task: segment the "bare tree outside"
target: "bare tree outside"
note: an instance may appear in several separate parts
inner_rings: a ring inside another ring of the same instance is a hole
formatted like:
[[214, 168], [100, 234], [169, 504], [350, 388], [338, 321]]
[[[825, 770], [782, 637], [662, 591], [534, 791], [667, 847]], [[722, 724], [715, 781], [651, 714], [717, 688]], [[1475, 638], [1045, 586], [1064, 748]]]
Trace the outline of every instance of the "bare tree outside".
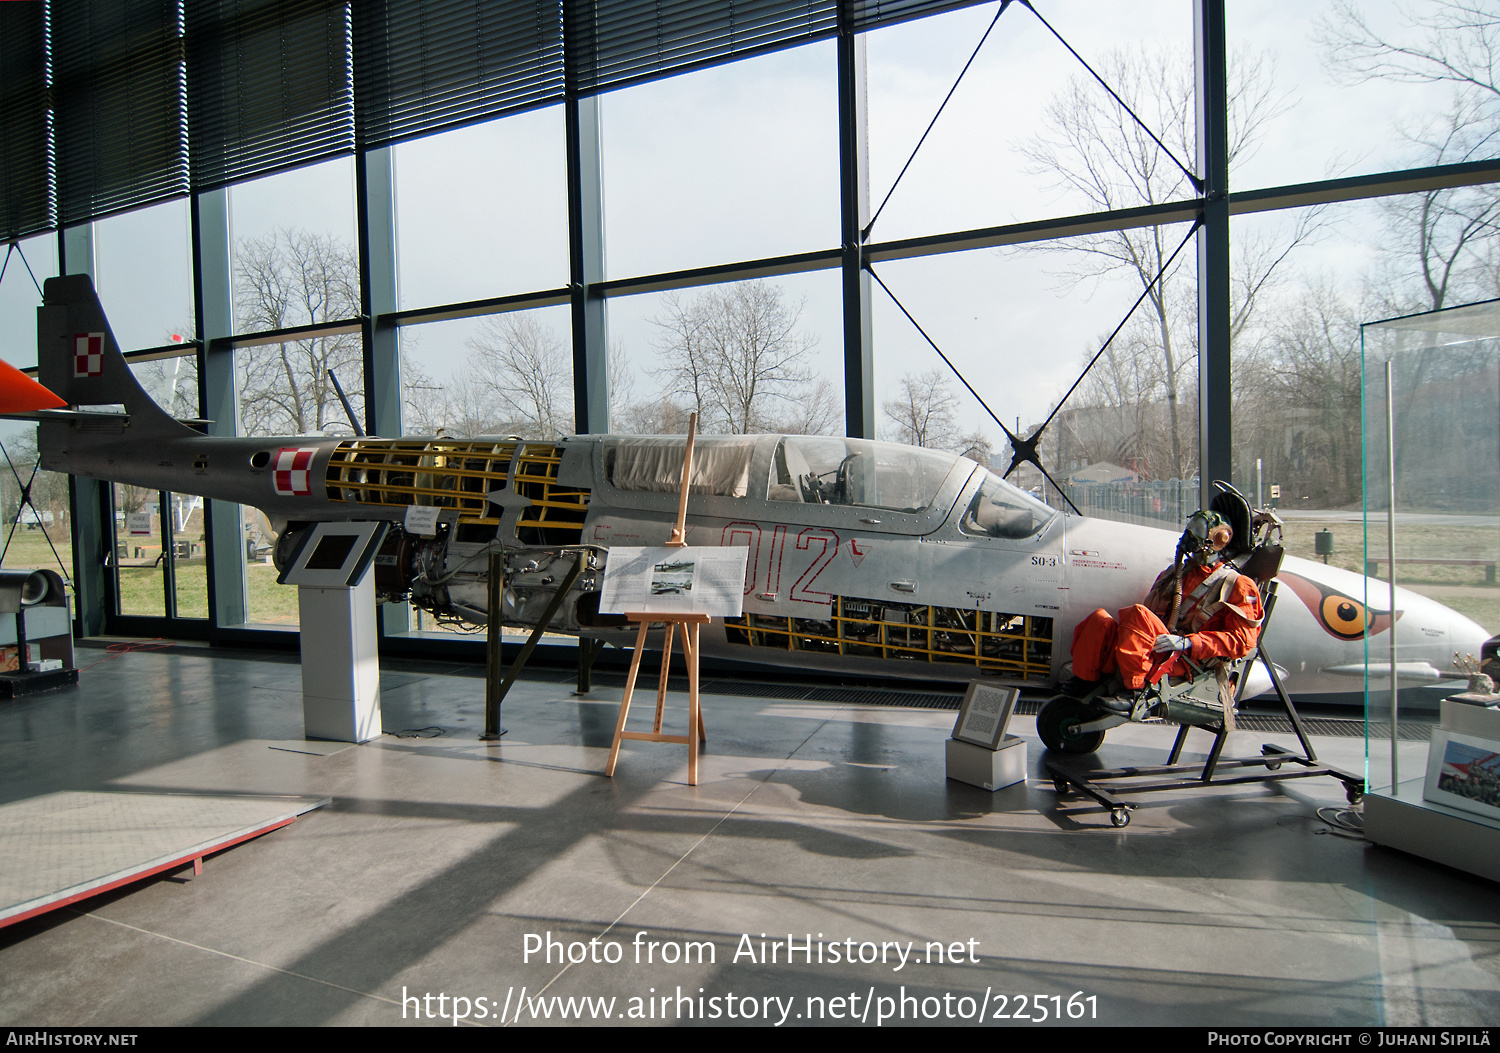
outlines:
[[828, 428], [837, 402], [830, 384], [820, 383], [807, 361], [818, 337], [799, 329], [803, 304], [788, 304], [781, 288], [761, 279], [708, 289], [689, 298], [669, 293], [664, 311], [649, 320], [658, 330], [657, 350], [660, 366], [651, 373], [665, 382], [667, 398], [675, 405], [679, 399], [699, 414], [700, 427], [706, 432], [745, 433], [780, 430], [809, 432]]
[[554, 438], [574, 432], [571, 352], [563, 338], [533, 315], [516, 313], [490, 317], [466, 344], [471, 353], [469, 363], [472, 379], [491, 411], [499, 431], [541, 438]]
[[1373, 309], [1350, 300], [1327, 282], [1319, 280], [1282, 305], [1242, 372], [1235, 376], [1236, 420], [1246, 421], [1237, 431], [1236, 444], [1245, 444], [1247, 456], [1262, 458], [1268, 478], [1281, 484], [1286, 498], [1321, 508], [1345, 507], [1359, 500], [1362, 490], [1360, 319]]
[[488, 317], [465, 343], [468, 353], [450, 377], [433, 377], [403, 346], [401, 366], [405, 430], [409, 432], [467, 439], [476, 437], [515, 435], [537, 439], [554, 439], [573, 432], [573, 385], [571, 351], [565, 336], [531, 313], [515, 313]]
[[[1377, 79], [1410, 84], [1448, 84], [1453, 90], [1447, 111], [1418, 126], [1397, 129], [1411, 146], [1413, 163], [1424, 165], [1450, 164], [1494, 157], [1500, 149], [1500, 13], [1489, 0], [1439, 0], [1402, 9], [1406, 31], [1393, 38], [1374, 29], [1357, 4], [1342, 0], [1319, 22], [1319, 35], [1331, 73], [1351, 85]], [[1440, 188], [1388, 200], [1382, 206], [1395, 248], [1387, 252], [1390, 264], [1383, 312], [1395, 315], [1500, 295], [1500, 271], [1495, 224], [1500, 217], [1500, 193], [1490, 186]]]
[[[334, 238], [304, 230], [284, 228], [261, 237], [238, 241], [234, 255], [235, 303], [240, 333], [254, 333], [358, 318], [360, 311], [358, 264], [356, 250]], [[245, 434], [307, 434], [319, 432], [332, 425], [348, 430], [348, 419], [327, 373], [335, 371], [358, 416], [363, 405], [363, 364], [360, 333], [356, 331], [239, 348], [234, 352], [239, 385], [242, 428]]]
[[1397, 41], [1375, 30], [1358, 4], [1350, 0], [1335, 0], [1331, 13], [1320, 21], [1320, 38], [1328, 53], [1331, 70], [1355, 83], [1376, 77], [1406, 83], [1450, 83], [1463, 92], [1476, 91], [1500, 101], [1500, 17], [1490, 0], [1434, 0], [1402, 10], [1413, 36]]
[[132, 364], [132, 371], [145, 390], [166, 412], [178, 419], [199, 417], [197, 361], [193, 355], [170, 358]]
[[[1182, 253], [1156, 284], [1186, 229], [1148, 227], [1098, 234], [1030, 251], [1069, 253], [1069, 268], [1058, 275], [1063, 289], [1074, 290], [1111, 275], [1126, 274], [1146, 292], [1146, 300], [1101, 366], [1110, 374], [1088, 380], [1076, 398], [1079, 408], [1104, 408], [1137, 432], [1121, 435], [1115, 456], [1134, 457], [1150, 475], [1181, 478], [1195, 470], [1196, 419], [1182, 396], [1196, 389], [1196, 317], [1190, 254]], [[1192, 198], [1197, 192], [1173, 159], [1093, 80], [1079, 75], [1045, 107], [1048, 129], [1021, 148], [1034, 173], [1049, 179], [1056, 188], [1081, 195], [1094, 209], [1111, 210]], [[1107, 53], [1100, 64], [1101, 75], [1185, 165], [1196, 157], [1194, 91], [1190, 58], [1176, 52], [1120, 49]], [[1287, 105], [1274, 89], [1274, 69], [1266, 58], [1242, 57], [1236, 60], [1229, 90], [1231, 166], [1251, 154], [1265, 125]], [[1261, 296], [1294, 245], [1309, 238], [1316, 228], [1317, 216], [1309, 212], [1283, 245], [1254, 245], [1237, 252], [1235, 328], [1248, 326]], [[1098, 436], [1083, 445], [1098, 450]], [[1095, 414], [1097, 425], [1109, 414]]]
[[979, 428], [964, 433], [957, 422], [960, 401], [946, 371], [936, 368], [920, 374], [908, 373], [900, 379], [897, 396], [882, 403], [882, 410], [891, 428], [885, 434], [888, 439], [905, 444], [954, 452], [988, 466], [993, 452], [992, 443]]
[[959, 403], [946, 374], [939, 368], [920, 373], [906, 373], [899, 382], [897, 396], [882, 403], [882, 411], [892, 427], [891, 439], [909, 445], [941, 449], [951, 449], [958, 439], [958, 430], [955, 417]]

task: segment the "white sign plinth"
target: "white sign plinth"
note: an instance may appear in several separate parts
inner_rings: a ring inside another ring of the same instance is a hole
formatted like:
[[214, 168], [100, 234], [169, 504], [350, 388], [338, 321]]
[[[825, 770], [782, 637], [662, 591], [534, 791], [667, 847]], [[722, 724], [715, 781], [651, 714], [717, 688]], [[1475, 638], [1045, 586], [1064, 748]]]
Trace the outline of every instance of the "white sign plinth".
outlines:
[[380, 703], [374, 576], [367, 568], [359, 583], [351, 587], [299, 585], [304, 724], [306, 738], [362, 743], [382, 734]]
[[947, 778], [991, 791], [1026, 782], [1027, 773], [1026, 741], [1018, 737], [1007, 734], [997, 749], [991, 750], [964, 741], [951, 738], [946, 741]]

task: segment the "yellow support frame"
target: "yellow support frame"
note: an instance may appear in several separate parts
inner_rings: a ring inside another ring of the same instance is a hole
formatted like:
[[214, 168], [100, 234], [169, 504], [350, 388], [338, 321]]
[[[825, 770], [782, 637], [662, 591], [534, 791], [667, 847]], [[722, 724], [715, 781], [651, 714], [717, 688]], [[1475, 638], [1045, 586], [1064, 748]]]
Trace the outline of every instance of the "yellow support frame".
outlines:
[[[971, 664], [987, 673], [1040, 680], [1051, 676], [1052, 618], [919, 605], [901, 607], [834, 596], [828, 619], [808, 619], [750, 614], [738, 619], [725, 619], [732, 641], [738, 630], [750, 646], [769, 646], [784, 650], [934, 662]], [[882, 610], [884, 617], [869, 617], [872, 607]], [[819, 631], [817, 626], [825, 626], [833, 631]]]
[[330, 458], [325, 479], [329, 500], [366, 506], [385, 507], [419, 505], [458, 509], [460, 523], [499, 525], [500, 518], [488, 495], [509, 488], [513, 474], [516, 493], [530, 499], [533, 512], [523, 512], [517, 528], [565, 529], [580, 534], [591, 494], [586, 490], [560, 490], [555, 482], [563, 451], [556, 444], [509, 441], [414, 440], [361, 438], [342, 442]]
[[535, 513], [523, 513], [517, 523], [518, 532], [524, 529], [565, 530], [576, 531], [580, 536], [590, 497], [590, 491], [564, 490], [557, 488], [556, 478], [561, 461], [561, 447], [526, 443], [515, 461], [514, 477], [516, 492], [530, 499]]

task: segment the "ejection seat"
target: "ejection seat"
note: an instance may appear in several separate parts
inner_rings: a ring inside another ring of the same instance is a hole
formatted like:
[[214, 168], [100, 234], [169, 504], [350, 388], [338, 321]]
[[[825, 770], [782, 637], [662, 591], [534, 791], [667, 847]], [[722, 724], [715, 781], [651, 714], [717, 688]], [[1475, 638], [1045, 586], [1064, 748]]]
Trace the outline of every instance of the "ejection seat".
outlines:
[[[1187, 678], [1163, 678], [1135, 700], [1129, 715], [1101, 706], [1100, 701], [1120, 692], [1119, 679], [1102, 681], [1076, 697], [1065, 692], [1045, 701], [1036, 718], [1038, 735], [1053, 754], [1092, 754], [1102, 746], [1107, 730], [1127, 723], [1179, 727], [1166, 766], [1084, 770], [1049, 759], [1045, 763], [1059, 796], [1077, 789], [1110, 810], [1114, 826], [1127, 826], [1134, 804], [1121, 800], [1119, 794], [1149, 792], [1195, 786], [1329, 775], [1343, 781], [1349, 801], [1357, 804], [1364, 792], [1363, 777], [1320, 764], [1263, 641], [1275, 609], [1278, 574], [1283, 556], [1280, 519], [1268, 511], [1253, 513], [1246, 498], [1226, 482], [1214, 483], [1219, 490], [1210, 507], [1231, 525], [1234, 535], [1225, 556], [1242, 573], [1254, 579], [1261, 593], [1264, 615], [1256, 648], [1241, 659], [1200, 663], [1183, 656], [1193, 673]], [[1235, 715], [1257, 661], [1261, 663], [1303, 747], [1301, 755], [1274, 744], [1263, 744], [1260, 757], [1233, 759], [1221, 758], [1229, 733], [1235, 729]], [[1215, 734], [1208, 758], [1200, 765], [1179, 765], [1188, 732], [1196, 726]], [[1214, 778], [1221, 769], [1260, 769], [1251, 773]], [[1299, 767], [1273, 776], [1287, 761]], [[1169, 775], [1177, 777], [1164, 781], [1141, 781]]]

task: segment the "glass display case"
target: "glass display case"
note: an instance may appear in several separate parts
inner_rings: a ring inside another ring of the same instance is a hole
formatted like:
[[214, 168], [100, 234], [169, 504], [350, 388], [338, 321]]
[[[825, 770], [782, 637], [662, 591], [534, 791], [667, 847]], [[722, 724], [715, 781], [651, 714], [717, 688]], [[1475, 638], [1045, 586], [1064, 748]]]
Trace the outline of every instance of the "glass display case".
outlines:
[[[1365, 324], [1362, 329], [1364, 608], [1350, 613], [1364, 633], [1367, 782], [1366, 830], [1372, 839], [1467, 869], [1465, 851], [1487, 843], [1489, 858], [1499, 860], [1500, 823], [1438, 788], [1458, 780], [1471, 788], [1496, 776], [1500, 760], [1500, 712], [1468, 681], [1485, 660], [1486, 642], [1500, 630], [1500, 586], [1495, 579], [1500, 553], [1500, 300]], [[1461, 694], [1467, 702], [1445, 701]]]

